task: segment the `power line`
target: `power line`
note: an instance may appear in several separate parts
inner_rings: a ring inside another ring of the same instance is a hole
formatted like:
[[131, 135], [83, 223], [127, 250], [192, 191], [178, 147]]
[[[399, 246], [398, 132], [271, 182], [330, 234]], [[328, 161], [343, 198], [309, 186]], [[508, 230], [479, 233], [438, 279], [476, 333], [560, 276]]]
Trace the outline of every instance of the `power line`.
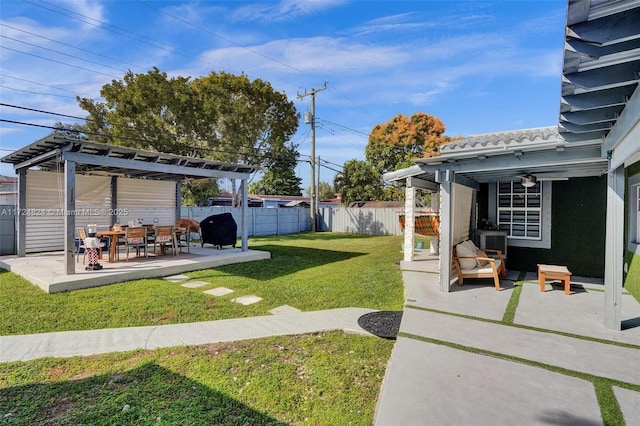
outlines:
[[[175, 147], [187, 148], [200, 151], [223, 154], [238, 154], [245, 157], [258, 157], [264, 159], [280, 160], [288, 158], [283, 156], [272, 156], [259, 151], [248, 153], [238, 152], [237, 150], [231, 151], [227, 151], [217, 148], [201, 147], [184, 144], [176, 142], [169, 144]], [[38, 124], [0, 118], [0, 122], [4, 122], [14, 124], [49, 129], [56, 131], [64, 131], [91, 136], [97, 136], [104, 137], [105, 135], [99, 133], [61, 127]], [[88, 118], [86, 119], [70, 115], [45, 111], [26, 107], [15, 106], [8, 104], [0, 103], [1, 106], [11, 107], [30, 111], [76, 119], [90, 121], [95, 121]], [[154, 141], [144, 138], [140, 138], [118, 137], [118, 139], [135, 142], [151, 143]], [[219, 145], [227, 145], [232, 146], [231, 144], [219, 141]], [[295, 159], [296, 162], [308, 162], [308, 160]]]
[[49, 61], [67, 66], [99, 74], [116, 79], [121, 78], [116, 76], [87, 68], [76, 65], [69, 64], [64, 62], [44, 57], [34, 54], [22, 51], [5, 46], [0, 46], [1, 48], [9, 50], [26, 55]]
[[[104, 30], [150, 45], [150, 46], [160, 48], [185, 57], [190, 57], [182, 53], [182, 50], [176, 50], [172, 46], [127, 30], [87, 16], [46, 1], [40, 0], [41, 5], [29, 0], [24, 0], [25, 2], [77, 20]], [[152, 5], [142, 0], [138, 0], [139, 3], [158, 12], [166, 15], [184, 24], [192, 27], [200, 31], [213, 36], [273, 62], [300, 73], [305, 72], [286, 63], [259, 52], [195, 24], [191, 22]], [[337, 92], [354, 105], [359, 105], [337, 88]], [[200, 58], [202, 55], [191, 54], [191, 58]], [[225, 69], [220, 63], [211, 63], [223, 69]], [[334, 107], [323, 101], [322, 102], [335, 111]], [[57, 8], [69, 13], [64, 13], [55, 9]], [[350, 131], [358, 132], [350, 128]], [[46, 8], [43, 4], [50, 6]], [[85, 18], [81, 19], [77, 16]]]
[[[41, 0], [40, 2], [48, 5], [52, 7], [46, 7], [42, 4], [38, 4], [28, 0], [23, 1], [33, 5], [73, 19], [111, 33], [128, 38], [147, 45], [164, 50], [174, 55], [178, 55], [190, 59], [199, 58], [203, 55], [192, 54], [190, 56], [183, 53], [184, 49], [176, 49], [172, 46], [167, 44], [119, 27], [107, 23], [70, 10], [63, 7], [46, 2]], [[54, 9], [57, 8], [69, 13], [65, 13]], [[212, 63], [222, 68], [222, 64]]]
[[370, 135], [367, 133], [365, 133], [351, 128], [325, 119], [320, 119], [320, 121], [328, 123], [346, 130], [368, 137]]
[[44, 50], [75, 59], [81, 60], [81, 61], [98, 65], [107, 68], [126, 73], [126, 72], [120, 69], [107, 65], [97, 62], [89, 60], [72, 55], [65, 53], [52, 49], [44, 47], [31, 43], [19, 40], [8, 36], [0, 35], [0, 37], [24, 44]]
[[167, 11], [163, 10], [151, 5], [147, 2], [140, 0], [136, 0], [140, 3], [146, 6], [170, 17], [184, 24], [192, 27], [198, 30], [218, 38], [229, 43], [246, 50], [252, 53], [290, 69], [299, 73], [303, 73], [303, 71], [257, 51], [249, 48], [238, 43], [232, 40], [222, 36], [207, 29], [194, 24], [186, 20], [169, 13]]
[[[63, 42], [46, 37], [45, 36], [21, 29], [4, 23], [0, 23], [0, 26], [8, 27], [14, 30], [58, 44], [88, 53], [94, 55], [130, 66], [141, 69], [146, 71], [146, 68], [133, 64], [108, 56], [86, 49], [79, 47]], [[27, 43], [19, 40], [11, 39], [17, 41], [37, 47], [44, 48], [35, 44]], [[8, 36], [4, 36], [2, 37], [9, 38]]]
[[32, 80], [28, 80], [23, 78], [5, 74], [1, 73], [0, 72], [0, 76], [26, 82], [29, 83], [46, 87], [49, 87], [54, 89], [63, 91], [71, 93], [75, 93], [74, 92], [68, 89], [58, 87], [51, 85], [33, 81]]
[[33, 94], [38, 95], [51, 96], [67, 98], [76, 99], [76, 96], [66, 95], [47, 93], [32, 91], [27, 90], [23, 89], [19, 89], [3, 85], [0, 85], [1, 88], [5, 88], [6, 89], [20, 92]]
[[[90, 17], [47, 1], [36, 2], [32, 0], [25, 0], [26, 3], [39, 7], [112, 33], [153, 47], [172, 52], [172, 54], [190, 58], [202, 58], [202, 55], [191, 52], [187, 56], [184, 50], [178, 50], [173, 46], [111, 24]], [[230, 39], [225, 37], [152, 5], [145, 1], [139, 0], [139, 3], [197, 30], [220, 39], [273, 62], [298, 72], [302, 71], [277, 59], [270, 57]], [[92, 54], [97, 55], [126, 64], [125, 62], [84, 49], [31, 33], [5, 24], [0, 24], [19, 31], [57, 43]], [[103, 75], [117, 79], [121, 78], [97, 71], [31, 54], [35, 57]], [[324, 119], [325, 122], [341, 128], [345, 130], [363, 135], [367, 134]], [[61, 54], [66, 54], [34, 44], [30, 45]], [[92, 62], [72, 55], [66, 55], [88, 62]], [[12, 49], [17, 52], [29, 55], [28, 53]], [[335, 110], [335, 108], [323, 101], [330, 108]], [[353, 103], [346, 95], [341, 95]], [[109, 66], [93, 62], [102, 66]], [[121, 71], [116, 68], [109, 67]], [[350, 143], [354, 143], [346, 139]], [[341, 93], [338, 87], [338, 92]], [[12, 88], [8, 89], [17, 90]]]

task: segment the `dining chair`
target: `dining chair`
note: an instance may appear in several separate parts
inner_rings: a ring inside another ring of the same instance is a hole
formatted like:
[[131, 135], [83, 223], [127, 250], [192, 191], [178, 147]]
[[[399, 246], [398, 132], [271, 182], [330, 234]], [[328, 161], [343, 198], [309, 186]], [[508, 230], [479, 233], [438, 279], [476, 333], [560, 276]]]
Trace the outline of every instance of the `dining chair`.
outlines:
[[156, 255], [156, 247], [159, 245], [161, 249], [161, 253], [166, 253], [167, 245], [171, 245], [170, 246], [173, 252], [173, 255], [177, 255], [174, 228], [173, 226], [155, 226], [155, 237], [153, 241], [154, 255]]
[[144, 254], [146, 259], [148, 257], [147, 246], [147, 229], [144, 227], [127, 227], [125, 231], [124, 240], [126, 255], [126, 261], [129, 257], [130, 248], [136, 248], [136, 256], [140, 256], [140, 249], [144, 249]]

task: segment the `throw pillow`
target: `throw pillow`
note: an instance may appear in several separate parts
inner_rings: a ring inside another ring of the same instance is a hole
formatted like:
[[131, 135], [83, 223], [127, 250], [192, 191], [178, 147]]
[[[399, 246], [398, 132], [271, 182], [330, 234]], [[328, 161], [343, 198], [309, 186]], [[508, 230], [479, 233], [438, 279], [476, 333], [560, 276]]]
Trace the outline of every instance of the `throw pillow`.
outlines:
[[456, 246], [456, 256], [457, 254], [459, 264], [461, 269], [466, 270], [475, 268], [477, 264], [476, 255], [473, 251], [466, 243], [461, 243]]
[[479, 259], [482, 258], [486, 258], [489, 256], [482, 250], [478, 250], [477, 253], [477, 262], [479, 267], [483, 267], [489, 264], [491, 262], [490, 261], [483, 259]]

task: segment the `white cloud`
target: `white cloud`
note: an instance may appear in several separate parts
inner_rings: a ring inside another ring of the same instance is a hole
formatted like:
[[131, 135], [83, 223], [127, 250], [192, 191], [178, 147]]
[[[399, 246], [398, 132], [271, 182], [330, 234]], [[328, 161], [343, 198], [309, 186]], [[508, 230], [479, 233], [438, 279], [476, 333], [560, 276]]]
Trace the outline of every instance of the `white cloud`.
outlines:
[[279, 2], [256, 2], [239, 8], [234, 11], [233, 16], [235, 20], [244, 22], [249, 21], [280, 22], [284, 22], [312, 15], [326, 11], [342, 5], [347, 2], [343, 0], [283, 0]]

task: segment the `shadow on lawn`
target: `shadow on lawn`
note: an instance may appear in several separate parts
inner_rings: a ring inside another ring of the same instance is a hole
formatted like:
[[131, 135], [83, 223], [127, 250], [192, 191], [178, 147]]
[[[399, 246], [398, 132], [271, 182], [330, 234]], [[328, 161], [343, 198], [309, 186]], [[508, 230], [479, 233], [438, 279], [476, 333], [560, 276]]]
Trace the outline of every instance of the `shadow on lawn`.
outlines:
[[266, 280], [294, 273], [306, 269], [344, 261], [368, 254], [364, 253], [348, 252], [310, 248], [295, 246], [271, 245], [261, 245], [255, 250], [269, 251], [272, 259], [217, 267], [216, 270], [235, 275], [258, 280]]
[[[174, 373], [154, 363], [149, 363], [121, 374], [111, 374], [47, 384], [41, 383], [12, 387], [3, 389], [0, 401], [0, 415], [11, 424], [29, 425], [36, 424], [82, 424], [103, 425], [122, 424], [205, 424], [228, 425], [248, 424], [255, 425], [282, 425], [286, 424], [253, 409], [238, 401], [188, 378]], [[49, 373], [56, 373], [54, 368]]]

